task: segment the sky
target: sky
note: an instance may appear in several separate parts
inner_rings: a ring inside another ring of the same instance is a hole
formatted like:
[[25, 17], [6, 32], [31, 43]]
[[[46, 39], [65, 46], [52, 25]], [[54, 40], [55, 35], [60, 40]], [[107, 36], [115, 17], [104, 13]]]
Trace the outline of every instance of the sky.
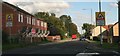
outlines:
[[[31, 0], [33, 1], [29, 0], [2, 0], [8, 2], [14, 5], [19, 7], [24, 10], [32, 14], [36, 13], [37, 12], [46, 12], [55, 13], [58, 17], [62, 15], [70, 15], [72, 18], [72, 22], [76, 24], [78, 29], [78, 32], [82, 33], [84, 32], [80, 30], [82, 30], [81, 28], [84, 22], [85, 23], [91, 23], [95, 25], [95, 12], [96, 12], [100, 11], [98, 9], [98, 0]], [[118, 21], [118, 17], [117, 14], [118, 16], [117, 0], [101, 0], [102, 2], [102, 11], [106, 12], [105, 13], [106, 25], [111, 24], [113, 24], [117, 22]], [[92, 11], [92, 23], [91, 20], [91, 9]], [[84, 9], [86, 10], [83, 10]]]

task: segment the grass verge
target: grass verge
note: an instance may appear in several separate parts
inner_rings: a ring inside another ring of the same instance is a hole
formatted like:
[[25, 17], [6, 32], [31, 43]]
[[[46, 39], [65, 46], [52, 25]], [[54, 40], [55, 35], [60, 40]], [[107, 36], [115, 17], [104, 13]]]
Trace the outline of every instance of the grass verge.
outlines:
[[[103, 42], [102, 46], [98, 46], [105, 49], [107, 49], [118, 50], [119, 48], [118, 43], [114, 43], [110, 44], [110, 43]], [[100, 41], [95, 41], [96, 44], [100, 44]]]
[[43, 41], [38, 43], [34, 43], [24, 44], [26, 43], [20, 44], [3, 44], [2, 47], [2, 51], [4, 51], [17, 48], [21, 48], [29, 46], [34, 46], [38, 44], [42, 44], [52, 42], [50, 41]]

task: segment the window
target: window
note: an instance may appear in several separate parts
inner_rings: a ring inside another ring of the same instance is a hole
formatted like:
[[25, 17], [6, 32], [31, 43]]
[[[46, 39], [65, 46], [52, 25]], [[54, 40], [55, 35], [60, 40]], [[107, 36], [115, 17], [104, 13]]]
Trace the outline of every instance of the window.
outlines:
[[34, 19], [34, 24], [33, 22], [34, 26], [36, 22], [35, 23], [36, 19]]
[[19, 12], [18, 17], [18, 22], [23, 22], [23, 14], [20, 14]]
[[18, 16], [18, 22], [21, 22], [21, 17], [19, 13]]
[[34, 17], [32, 20], [32, 25], [34, 25]]
[[23, 24], [23, 15], [21, 13], [21, 21]]
[[29, 17], [29, 24], [31, 24], [31, 17]]
[[27, 15], [27, 24], [29, 24], [29, 17]]
[[32, 25], [35, 25], [36, 21], [35, 23], [35, 18], [32, 18]]
[[41, 21], [41, 25], [43, 28], [43, 21]]
[[40, 26], [40, 23], [38, 19], [37, 22], [37, 26]]
[[47, 27], [47, 23], [45, 21], [44, 26], [45, 27]]

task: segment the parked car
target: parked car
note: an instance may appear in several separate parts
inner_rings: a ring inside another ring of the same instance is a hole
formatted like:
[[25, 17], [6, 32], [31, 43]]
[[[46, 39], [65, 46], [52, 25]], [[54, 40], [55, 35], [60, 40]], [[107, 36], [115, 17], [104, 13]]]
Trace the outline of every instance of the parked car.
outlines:
[[81, 36], [79, 40], [81, 41], [85, 41], [86, 37], [85, 39], [85, 36]]
[[85, 41], [86, 38], [80, 38], [80, 41]]

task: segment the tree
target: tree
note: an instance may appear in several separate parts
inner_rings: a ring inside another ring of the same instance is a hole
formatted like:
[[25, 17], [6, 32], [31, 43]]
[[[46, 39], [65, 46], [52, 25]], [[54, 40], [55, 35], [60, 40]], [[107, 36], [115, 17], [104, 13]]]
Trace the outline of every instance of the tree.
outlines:
[[49, 17], [50, 16], [48, 12], [36, 12], [38, 13], [34, 14], [35, 17], [41, 19], [47, 20]]
[[89, 36], [93, 33], [92, 32], [91, 33], [92, 29], [96, 26], [91, 24], [85, 23], [84, 23], [82, 27], [82, 29], [86, 31], [85, 34], [86, 37], [91, 37]]
[[48, 30], [50, 31], [50, 35], [61, 35], [63, 37], [65, 34], [66, 33], [70, 32], [70, 35], [79, 33], [77, 31], [77, 26], [73, 23], [72, 22], [71, 17], [67, 15], [61, 15], [59, 18], [55, 16], [57, 15], [53, 13], [43, 12], [39, 12], [35, 14], [35, 17], [39, 18], [40, 20], [41, 18], [48, 23]]
[[65, 24], [65, 28], [68, 30], [66, 31], [70, 33], [70, 26], [72, 22], [71, 17], [66, 15], [63, 15], [59, 17], [60, 19], [61, 21], [62, 19], [64, 26]]
[[55, 13], [50, 13], [52, 14], [50, 15], [55, 17], [56, 16]]
[[70, 36], [74, 35], [72, 34], [77, 34], [78, 32], [77, 27], [74, 23], [70, 23], [70, 29], [69, 27], [70, 32]]
[[39, 12], [35, 14], [36, 17], [40, 19], [42, 19], [40, 18], [44, 19], [44, 22], [45, 20], [48, 24], [48, 30], [50, 31], [50, 35], [58, 35], [58, 34], [63, 36], [66, 31], [66, 29], [63, 24], [61, 19], [60, 21], [59, 18], [58, 19], [54, 13], [43, 12]]

